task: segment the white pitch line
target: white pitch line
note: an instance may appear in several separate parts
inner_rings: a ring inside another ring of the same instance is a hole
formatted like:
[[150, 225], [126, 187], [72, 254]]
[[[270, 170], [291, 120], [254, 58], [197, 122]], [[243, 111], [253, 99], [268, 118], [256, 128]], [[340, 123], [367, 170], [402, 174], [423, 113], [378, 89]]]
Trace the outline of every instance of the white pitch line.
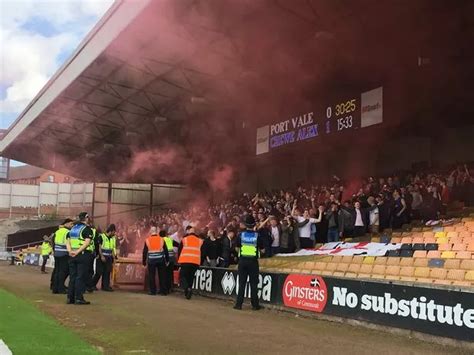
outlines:
[[0, 340], [0, 355], [12, 355], [12, 353], [11, 351], [8, 347], [1, 338]]

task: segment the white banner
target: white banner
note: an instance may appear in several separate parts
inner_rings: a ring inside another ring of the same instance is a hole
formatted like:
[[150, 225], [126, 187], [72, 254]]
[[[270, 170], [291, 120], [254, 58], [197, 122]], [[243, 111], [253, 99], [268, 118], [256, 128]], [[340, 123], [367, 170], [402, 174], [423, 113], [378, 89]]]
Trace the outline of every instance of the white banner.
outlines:
[[383, 121], [383, 87], [378, 88], [361, 94], [361, 128], [370, 126], [384, 122]]
[[263, 154], [269, 152], [269, 126], [267, 125], [268, 126], [261, 127], [257, 129], [256, 154], [257, 155]]
[[278, 254], [276, 255], [285, 257], [290, 256], [299, 256], [322, 255], [328, 255], [351, 256], [355, 255], [374, 256], [384, 256], [389, 250], [397, 250], [401, 248], [401, 243], [377, 243], [367, 242], [355, 243], [336, 242], [328, 243], [316, 249], [303, 249], [295, 253], [285, 254]]

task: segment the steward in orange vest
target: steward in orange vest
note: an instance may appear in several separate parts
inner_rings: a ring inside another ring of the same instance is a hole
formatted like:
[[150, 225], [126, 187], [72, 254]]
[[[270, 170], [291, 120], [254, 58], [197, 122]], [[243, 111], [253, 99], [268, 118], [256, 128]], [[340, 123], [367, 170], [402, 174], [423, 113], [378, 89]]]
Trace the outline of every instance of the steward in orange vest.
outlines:
[[193, 227], [189, 225], [186, 229], [186, 234], [183, 238], [179, 247], [179, 257], [178, 262], [181, 266], [180, 273], [180, 284], [184, 290], [185, 296], [189, 300], [192, 296], [192, 288], [195, 274], [201, 263], [201, 248], [203, 244], [203, 240], [196, 235]]
[[156, 295], [157, 291], [155, 279], [156, 271], [158, 270], [159, 283], [160, 287], [159, 294], [164, 296], [169, 293], [167, 279], [166, 268], [169, 263], [169, 253], [164, 239], [158, 235], [156, 227], [152, 227], [150, 230], [150, 236], [145, 241], [143, 252], [142, 261], [143, 265], [148, 267], [149, 287], [149, 295]]

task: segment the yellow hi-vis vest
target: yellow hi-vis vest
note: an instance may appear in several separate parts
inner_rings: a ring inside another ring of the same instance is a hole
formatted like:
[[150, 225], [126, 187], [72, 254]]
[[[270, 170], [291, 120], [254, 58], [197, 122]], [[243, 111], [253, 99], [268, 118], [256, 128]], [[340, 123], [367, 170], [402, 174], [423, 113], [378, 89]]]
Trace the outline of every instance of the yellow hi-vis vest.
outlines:
[[258, 238], [258, 233], [254, 231], [250, 231], [248, 230], [241, 233], [241, 241], [240, 256], [243, 257], [253, 257], [257, 258], [259, 256], [257, 244]]
[[41, 246], [41, 255], [44, 256], [49, 256], [51, 254], [52, 250], [52, 248], [49, 242], [44, 241]]
[[102, 241], [101, 247], [102, 253], [103, 256], [107, 257], [111, 257], [115, 255], [116, 255], [116, 241], [115, 237], [108, 237], [106, 233], [102, 233], [101, 235]]
[[69, 254], [68, 253], [66, 245], [66, 236], [69, 231], [66, 227], [61, 227], [55, 232], [54, 241], [54, 256], [59, 257], [65, 256]]
[[166, 244], [168, 251], [170, 261], [174, 262], [175, 260], [175, 254], [173, 245], [173, 241], [171, 237], [167, 236], [163, 238]]

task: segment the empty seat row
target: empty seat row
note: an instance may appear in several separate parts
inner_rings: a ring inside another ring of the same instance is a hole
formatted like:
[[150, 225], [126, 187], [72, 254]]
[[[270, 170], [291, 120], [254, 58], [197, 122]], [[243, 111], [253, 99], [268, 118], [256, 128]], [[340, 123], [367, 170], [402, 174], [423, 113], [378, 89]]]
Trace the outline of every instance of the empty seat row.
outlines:
[[383, 257], [366, 257], [363, 261], [361, 257], [353, 257], [359, 259], [360, 262], [349, 263], [338, 261], [327, 261], [305, 262], [298, 265], [300, 270], [337, 270], [338, 268], [341, 270], [345, 270], [349, 268], [357, 268], [361, 265], [377, 265], [401, 267], [404, 266], [432, 267], [451, 269], [474, 270], [474, 259], [445, 259], [411, 258], [395, 257], [391, 258]]
[[322, 270], [313, 270], [311, 274], [318, 274], [324, 276], [355, 278], [365, 278], [393, 280], [441, 284], [454, 284], [466, 286], [474, 286], [474, 270], [443, 269], [439, 268], [419, 267], [405, 267], [378, 265], [358, 264], [339, 264], [339, 267]]

